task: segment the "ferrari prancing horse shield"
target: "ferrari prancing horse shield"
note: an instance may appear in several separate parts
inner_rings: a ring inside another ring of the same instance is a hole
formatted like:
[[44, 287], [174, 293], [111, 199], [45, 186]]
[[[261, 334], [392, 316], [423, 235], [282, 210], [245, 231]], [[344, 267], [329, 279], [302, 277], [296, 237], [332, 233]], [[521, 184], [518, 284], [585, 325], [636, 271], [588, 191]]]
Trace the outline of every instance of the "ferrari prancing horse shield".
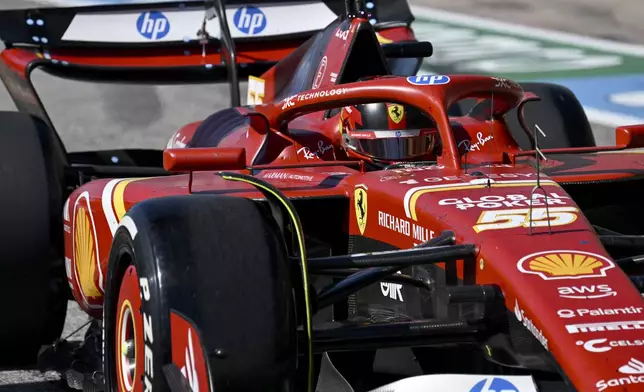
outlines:
[[390, 117], [393, 122], [397, 124], [400, 123], [404, 115], [404, 107], [401, 105], [395, 104], [391, 104], [388, 108], [389, 117]]
[[363, 188], [356, 188], [354, 192], [354, 204], [357, 223], [359, 227], [361, 234], [365, 234], [364, 233], [366, 227], [367, 219], [367, 191]]

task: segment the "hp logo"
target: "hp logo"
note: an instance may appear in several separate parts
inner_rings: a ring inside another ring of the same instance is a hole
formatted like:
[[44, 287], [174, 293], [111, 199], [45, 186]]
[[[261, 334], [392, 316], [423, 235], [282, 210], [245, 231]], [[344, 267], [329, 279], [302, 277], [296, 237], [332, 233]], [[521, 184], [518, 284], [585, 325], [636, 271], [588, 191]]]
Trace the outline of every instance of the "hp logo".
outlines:
[[243, 33], [249, 35], [253, 35], [261, 33], [266, 27], [267, 20], [265, 15], [259, 8], [251, 6], [244, 6], [237, 10], [234, 15], [234, 23], [237, 29]]
[[450, 82], [449, 76], [441, 75], [419, 75], [415, 76], [411, 76], [406, 79], [410, 84], [417, 85], [441, 85], [446, 84]]
[[472, 387], [469, 392], [519, 392], [518, 388], [510, 382], [502, 378], [496, 377], [489, 379], [491, 378], [484, 379], [479, 382]]
[[168, 19], [163, 13], [156, 11], [148, 11], [150, 12], [145, 12], [140, 15], [137, 20], [137, 28], [140, 34], [146, 38], [152, 40], [156, 40], [164, 38], [170, 32], [170, 24]]

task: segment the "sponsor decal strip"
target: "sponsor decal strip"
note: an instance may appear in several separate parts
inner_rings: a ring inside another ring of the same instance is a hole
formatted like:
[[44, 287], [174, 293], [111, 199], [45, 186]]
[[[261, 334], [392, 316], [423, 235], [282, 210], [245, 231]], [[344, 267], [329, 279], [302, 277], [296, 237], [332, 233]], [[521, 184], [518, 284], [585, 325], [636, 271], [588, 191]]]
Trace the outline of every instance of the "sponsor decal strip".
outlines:
[[118, 227], [118, 221], [114, 210], [112, 206], [112, 193], [114, 189], [117, 184], [122, 179], [116, 179], [109, 181], [103, 190], [102, 195], [102, 205], [105, 216], [109, 227], [111, 231], [112, 235], [114, 235]]
[[118, 183], [115, 188], [114, 193], [113, 200], [114, 208], [116, 215], [118, 221], [120, 222], [123, 218], [126, 212], [124, 201], [124, 197], [125, 187], [132, 182], [139, 180], [140, 179], [127, 179], [129, 180], [124, 180]]
[[123, 219], [127, 211], [125, 206], [124, 195], [127, 185], [133, 182], [149, 179], [150, 177], [144, 178], [122, 179], [116, 179], [109, 181], [103, 190], [102, 195], [102, 205], [105, 216], [112, 235], [114, 235], [119, 226], [119, 222]]
[[399, 218], [391, 214], [382, 211], [378, 211], [378, 225], [385, 228], [404, 235], [408, 237], [413, 237], [414, 240], [420, 243], [424, 243], [430, 239], [434, 238], [435, 234], [434, 230], [430, 230], [402, 218]]
[[[491, 186], [488, 186], [487, 182], [479, 184], [466, 183], [454, 184], [445, 184], [416, 187], [407, 191], [404, 198], [404, 202], [406, 217], [417, 221], [416, 204], [419, 197], [427, 193], [457, 190], [483, 189], [489, 187], [493, 188], [520, 187], [533, 186], [537, 184], [537, 180], [519, 180], [497, 181], [492, 180]], [[552, 180], [544, 180], [546, 179], [540, 181], [541, 186], [552, 186], [559, 187], [558, 183]]]
[[637, 321], [628, 321], [606, 322], [576, 324], [566, 325], [567, 331], [571, 334], [593, 332], [618, 331], [639, 330], [644, 330], [644, 320]]

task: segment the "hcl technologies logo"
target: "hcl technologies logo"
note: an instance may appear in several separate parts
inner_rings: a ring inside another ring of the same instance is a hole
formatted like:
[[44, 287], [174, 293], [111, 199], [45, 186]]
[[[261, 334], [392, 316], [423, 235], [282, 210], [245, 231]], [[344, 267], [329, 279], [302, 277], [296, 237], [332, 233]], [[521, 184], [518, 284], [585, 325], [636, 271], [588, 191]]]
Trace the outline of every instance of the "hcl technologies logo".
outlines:
[[253, 35], [261, 33], [266, 27], [267, 22], [265, 14], [258, 8], [253, 6], [244, 6], [237, 10], [234, 15], [234, 23], [237, 29], [243, 33], [249, 35]]
[[502, 378], [496, 377], [492, 378], [487, 378], [482, 380], [476, 384], [471, 388], [469, 392], [519, 392], [518, 388], [510, 382]]
[[145, 12], [140, 15], [137, 20], [137, 28], [140, 34], [146, 38], [152, 40], [156, 40], [164, 38], [170, 32], [170, 24], [168, 18], [162, 13], [158, 11], [148, 11], [150, 12]]

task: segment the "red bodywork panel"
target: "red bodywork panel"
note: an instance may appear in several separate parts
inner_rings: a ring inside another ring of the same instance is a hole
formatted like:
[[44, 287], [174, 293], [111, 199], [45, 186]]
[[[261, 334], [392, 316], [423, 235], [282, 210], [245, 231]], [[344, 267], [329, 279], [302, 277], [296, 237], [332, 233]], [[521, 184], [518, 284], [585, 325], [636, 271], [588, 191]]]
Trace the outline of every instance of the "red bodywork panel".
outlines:
[[[515, 82], [484, 76], [451, 76], [450, 82], [440, 85], [414, 85], [403, 77], [337, 84], [358, 27], [367, 21], [356, 19], [348, 26], [348, 35], [332, 34], [321, 62], [310, 65], [316, 69], [312, 89], [275, 101], [273, 70], [261, 76], [265, 88], [262, 103], [252, 108], [239, 108], [240, 113], [258, 112], [267, 117], [270, 131], [261, 120], [234, 129], [223, 138], [219, 147], [245, 147], [247, 165], [282, 165], [340, 161], [352, 159], [341, 146], [339, 114], [326, 118], [325, 110], [369, 100], [393, 100], [426, 108], [438, 124], [442, 147], [436, 165], [365, 173], [344, 165], [262, 170], [256, 176], [273, 184], [290, 198], [346, 197], [351, 211], [347, 225], [349, 234], [360, 235], [406, 249], [427, 240], [444, 230], [454, 230], [458, 243], [478, 243], [476, 283], [497, 283], [504, 292], [507, 307], [557, 359], [578, 390], [596, 390], [598, 380], [613, 380], [624, 376], [617, 371], [632, 358], [644, 359], [638, 346], [621, 346], [599, 353], [586, 350], [583, 345], [608, 346], [601, 341], [637, 341], [642, 339], [644, 301], [627, 276], [615, 265], [582, 212], [558, 183], [641, 178], [644, 174], [644, 155], [639, 151], [613, 151], [551, 154], [541, 164], [542, 172], [540, 196], [532, 204], [533, 229], [530, 236], [530, 195], [537, 182], [534, 154], [525, 157], [501, 120], [446, 117], [445, 108], [465, 97], [484, 98], [494, 92], [496, 115], [502, 115], [525, 99], [523, 90]], [[189, 194], [189, 174], [180, 174], [168, 177], [95, 180], [73, 191], [64, 208], [66, 262], [74, 296], [84, 310], [96, 317], [101, 317], [107, 263], [113, 235], [129, 209], [140, 201], [164, 196]], [[194, 173], [191, 191], [255, 198], [264, 198], [249, 185], [225, 181], [212, 171]], [[183, 127], [167, 145], [179, 149], [188, 145], [200, 122]], [[4, 61], [19, 68], [30, 60], [18, 49], [3, 53]], [[380, 33], [392, 40], [413, 39], [412, 30], [398, 28]], [[170, 55], [158, 61], [182, 63]], [[69, 53], [70, 59], [84, 61], [80, 54]], [[179, 346], [184, 350], [188, 343], [172, 341]], [[280, 49], [266, 49], [266, 56]], [[363, 205], [358, 206], [357, 195], [361, 195]], [[463, 145], [471, 146], [466, 155]], [[575, 165], [582, 158], [585, 165]], [[462, 262], [458, 268], [462, 277]]]

